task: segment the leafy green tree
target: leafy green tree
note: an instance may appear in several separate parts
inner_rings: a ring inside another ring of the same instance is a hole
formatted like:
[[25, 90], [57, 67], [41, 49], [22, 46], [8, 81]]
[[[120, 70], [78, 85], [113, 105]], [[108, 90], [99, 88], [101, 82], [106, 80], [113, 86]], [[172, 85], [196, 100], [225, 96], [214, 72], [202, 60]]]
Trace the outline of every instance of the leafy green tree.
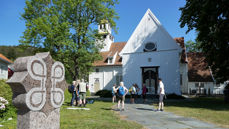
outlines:
[[201, 52], [201, 48], [199, 47], [200, 43], [199, 42], [195, 42], [191, 40], [190, 40], [186, 42], [185, 45], [187, 52]]
[[27, 0], [24, 10], [25, 11], [22, 15], [22, 19], [24, 19], [26, 23], [26, 28], [20, 41], [22, 45], [27, 46], [33, 46], [39, 49], [39, 51], [49, 51], [54, 59], [61, 61], [65, 66], [68, 78], [70, 75], [74, 81], [77, 78], [82, 78], [87, 76], [92, 69], [92, 63], [96, 60], [100, 59], [99, 50], [104, 44], [95, 43], [96, 39], [100, 39], [100, 36], [94, 26], [99, 24], [100, 20], [107, 19], [114, 30], [116, 25], [114, 21], [118, 17], [113, 7], [119, 2], [116, 0], [31, 0], [29, 1]]
[[228, 80], [229, 78], [229, 22], [229, 0], [186, 0], [186, 5], [180, 9], [182, 12], [181, 16], [179, 21], [181, 22], [180, 26], [183, 27], [187, 25], [188, 29], [186, 33], [187, 33], [191, 30], [195, 29], [198, 33], [197, 40], [200, 41], [199, 47], [200, 47], [202, 51], [205, 55], [209, 65], [211, 66], [213, 73], [213, 74], [218, 81], [218, 82], [222, 82]]

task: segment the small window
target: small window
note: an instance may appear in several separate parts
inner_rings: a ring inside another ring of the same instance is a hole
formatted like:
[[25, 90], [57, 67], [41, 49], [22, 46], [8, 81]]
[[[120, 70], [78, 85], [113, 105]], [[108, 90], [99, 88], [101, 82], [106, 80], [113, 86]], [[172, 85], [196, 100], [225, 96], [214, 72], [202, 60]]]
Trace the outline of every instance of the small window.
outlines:
[[182, 74], [180, 74], [180, 85], [182, 85]]
[[4, 67], [2, 66], [0, 66], [0, 72], [2, 75], [4, 71]]
[[95, 70], [97, 74], [99, 72], [99, 68], [97, 68]]
[[113, 62], [113, 57], [108, 57], [108, 64], [112, 64]]
[[199, 87], [199, 83], [195, 83], [195, 87]]
[[204, 83], [202, 83], [201, 82], [200, 87], [204, 88]]
[[103, 35], [103, 38], [106, 39], [107, 35]]
[[100, 29], [102, 29], [102, 24], [100, 24]]
[[155, 51], [156, 51], [157, 46], [156, 45], [155, 43], [149, 42], [151, 43], [146, 43], [145, 45], [144, 52]]
[[148, 58], [148, 62], [151, 62], [152, 60], [152, 58]]

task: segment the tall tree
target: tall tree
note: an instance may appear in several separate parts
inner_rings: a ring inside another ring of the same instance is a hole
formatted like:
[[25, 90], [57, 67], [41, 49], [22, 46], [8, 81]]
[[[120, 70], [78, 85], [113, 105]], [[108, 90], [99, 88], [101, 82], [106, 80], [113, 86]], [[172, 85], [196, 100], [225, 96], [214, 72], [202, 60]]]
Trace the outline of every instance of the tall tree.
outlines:
[[116, 0], [31, 0], [27, 0], [22, 17], [26, 23], [26, 28], [20, 41], [22, 45], [27, 46], [33, 46], [37, 48], [41, 51], [50, 51], [53, 58], [60, 61], [64, 64], [67, 71], [73, 79], [85, 77], [92, 69], [92, 63], [100, 57], [99, 53], [99, 49], [104, 45], [102, 44], [95, 43], [95, 39], [99, 39], [100, 37], [97, 30], [93, 26], [98, 25], [100, 21], [104, 19], [108, 20], [113, 29], [116, 29], [114, 20], [118, 18], [117, 14], [114, 9], [115, 5], [119, 2]]
[[222, 82], [228, 80], [229, 78], [229, 22], [229, 0], [186, 0], [186, 5], [180, 9], [182, 12], [181, 16], [179, 21], [181, 22], [180, 26], [183, 27], [187, 24], [188, 29], [186, 33], [187, 33], [191, 30], [195, 29], [198, 33], [197, 39], [200, 43], [200, 47], [205, 55], [209, 65], [212, 68], [213, 74], [218, 82]]
[[200, 43], [196, 41], [197, 42], [195, 42], [191, 40], [190, 40], [186, 42], [185, 45], [187, 52], [201, 52], [201, 49], [199, 45], [200, 45]]

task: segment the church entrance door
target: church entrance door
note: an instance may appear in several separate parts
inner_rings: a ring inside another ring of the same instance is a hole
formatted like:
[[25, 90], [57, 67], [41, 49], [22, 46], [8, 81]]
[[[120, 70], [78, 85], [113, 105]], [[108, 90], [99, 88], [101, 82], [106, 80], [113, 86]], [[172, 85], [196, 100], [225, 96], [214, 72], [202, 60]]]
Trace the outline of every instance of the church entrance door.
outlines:
[[145, 84], [148, 89], [148, 94], [157, 94], [158, 84], [158, 67], [142, 67], [142, 83]]

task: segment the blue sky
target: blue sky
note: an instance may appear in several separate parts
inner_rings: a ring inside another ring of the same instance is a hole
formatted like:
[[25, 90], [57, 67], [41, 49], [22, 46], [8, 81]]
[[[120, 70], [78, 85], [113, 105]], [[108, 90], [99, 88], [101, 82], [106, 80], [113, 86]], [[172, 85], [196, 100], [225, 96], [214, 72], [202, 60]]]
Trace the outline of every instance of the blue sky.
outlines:
[[[118, 33], [114, 34], [115, 42], [127, 41], [140, 21], [143, 16], [147, 10], [149, 8], [154, 14], [172, 37], [184, 37], [186, 41], [191, 40], [195, 40], [196, 36], [196, 32], [192, 31], [187, 34], [185, 33], [188, 28], [180, 28], [180, 23], [178, 22], [181, 14], [179, 8], [185, 6], [185, 0], [119, 0], [119, 4], [116, 6], [116, 10], [120, 18], [117, 22]], [[25, 0], [1, 0], [0, 7], [0, 45], [19, 45], [19, 40], [22, 35], [25, 28], [25, 22], [19, 18], [22, 13], [25, 6]]]

